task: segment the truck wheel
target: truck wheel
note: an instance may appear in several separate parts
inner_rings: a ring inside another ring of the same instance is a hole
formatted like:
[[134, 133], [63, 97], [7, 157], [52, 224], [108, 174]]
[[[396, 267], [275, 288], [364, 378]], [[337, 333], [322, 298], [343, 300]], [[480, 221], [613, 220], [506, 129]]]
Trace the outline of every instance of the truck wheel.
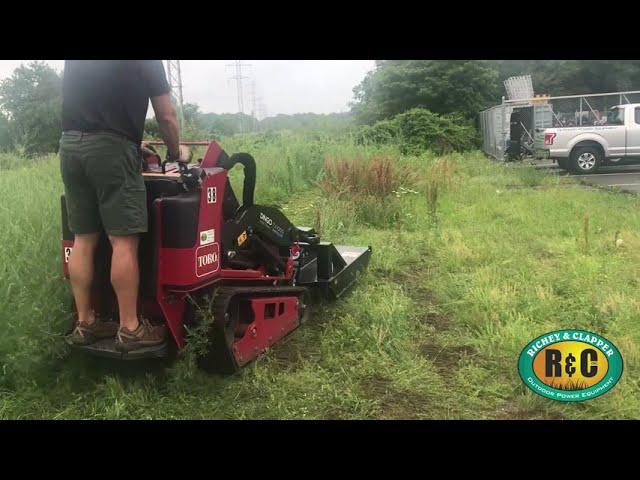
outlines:
[[595, 173], [599, 168], [602, 162], [602, 154], [599, 149], [592, 147], [581, 147], [574, 149], [571, 155], [571, 167], [574, 173], [579, 174]]
[[558, 158], [557, 161], [558, 167], [564, 170], [568, 170], [568, 159], [566, 158]]

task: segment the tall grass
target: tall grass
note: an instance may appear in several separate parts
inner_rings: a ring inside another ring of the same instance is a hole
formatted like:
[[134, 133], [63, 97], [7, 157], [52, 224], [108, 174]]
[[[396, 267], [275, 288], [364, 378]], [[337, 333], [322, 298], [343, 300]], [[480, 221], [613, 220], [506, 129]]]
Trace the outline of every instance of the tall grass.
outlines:
[[[316, 226], [325, 240], [348, 245], [371, 245], [374, 251], [369, 269], [349, 296], [319, 307], [313, 319], [235, 377], [212, 377], [193, 367], [193, 355], [188, 354], [169, 368], [161, 364], [122, 365], [69, 353], [61, 339], [69, 313], [69, 290], [61, 275], [59, 201], [61, 186], [56, 158], [42, 159], [35, 167], [0, 170], [0, 400], [0, 418], [639, 418], [640, 304], [637, 299], [637, 265], [640, 260], [640, 201], [635, 197], [577, 188], [555, 188], [552, 180], [540, 174], [492, 163], [477, 152], [437, 157], [429, 152], [404, 156], [389, 146], [354, 145], [349, 141], [286, 135], [249, 135], [220, 141], [227, 152], [250, 151], [258, 163], [257, 203], [277, 203], [295, 224]], [[521, 350], [533, 337], [557, 328], [580, 328], [600, 333], [614, 342], [625, 359], [625, 375], [610, 393], [580, 405], [552, 402], [529, 391], [517, 376], [517, 359]], [[585, 231], [584, 205], [589, 205], [589, 225]], [[233, 172], [234, 188], [239, 188], [240, 172]], [[584, 251], [587, 230], [589, 249]]]
[[382, 227], [387, 227], [394, 224], [399, 228], [403, 203], [399, 199], [407, 193], [417, 193], [408, 186], [414, 187], [420, 175], [414, 168], [405, 171], [401, 174], [393, 158], [386, 156], [373, 156], [366, 160], [359, 156], [350, 158], [342, 157], [330, 157], [325, 160], [321, 188], [327, 196], [340, 200], [347, 200], [354, 208], [357, 221], [364, 224]]
[[259, 180], [256, 193], [265, 203], [291, 197], [293, 194], [304, 191], [323, 181], [324, 166], [326, 158], [349, 158], [360, 157], [366, 161], [374, 155], [398, 156], [396, 147], [387, 145], [372, 147], [357, 145], [347, 140], [336, 141], [326, 137], [313, 137], [283, 133], [276, 134], [255, 134], [224, 139], [223, 146], [229, 153], [243, 151], [252, 153], [256, 159]]
[[385, 198], [390, 196], [400, 187], [401, 181], [391, 158], [387, 157], [373, 157], [369, 161], [365, 161], [360, 157], [351, 158], [337, 157], [326, 158], [324, 165], [324, 176], [321, 186], [326, 195], [335, 195], [340, 198], [347, 196], [354, 197], [358, 195], [373, 196], [380, 198]]
[[65, 297], [66, 285], [61, 281], [60, 246], [61, 231], [59, 205], [62, 189], [59, 179], [59, 170], [56, 157], [52, 156], [39, 162], [32, 168], [20, 167], [0, 173], [0, 288], [0, 322], [3, 332], [0, 342], [0, 360], [2, 368], [0, 372], [0, 387], [35, 382], [32, 366], [59, 356], [66, 350], [59, 342], [69, 304]]
[[10, 153], [0, 152], [0, 172], [14, 169], [24, 167], [36, 167], [38, 164], [51, 158], [51, 156], [47, 156], [27, 158], [16, 153]]
[[429, 213], [432, 218], [435, 218], [437, 211], [438, 200], [439, 192], [451, 187], [453, 183], [453, 176], [454, 170], [452, 165], [446, 157], [445, 157], [436, 161], [428, 168], [426, 176], [427, 189], [426, 193]]

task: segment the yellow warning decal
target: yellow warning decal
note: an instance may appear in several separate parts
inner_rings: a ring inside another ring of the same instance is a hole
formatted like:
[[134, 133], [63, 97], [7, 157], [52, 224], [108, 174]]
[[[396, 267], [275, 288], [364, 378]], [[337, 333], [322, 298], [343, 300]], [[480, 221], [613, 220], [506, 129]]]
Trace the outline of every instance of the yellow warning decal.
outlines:
[[237, 237], [237, 242], [239, 247], [240, 246], [245, 242], [247, 238], [247, 234], [245, 230], [244, 232]]

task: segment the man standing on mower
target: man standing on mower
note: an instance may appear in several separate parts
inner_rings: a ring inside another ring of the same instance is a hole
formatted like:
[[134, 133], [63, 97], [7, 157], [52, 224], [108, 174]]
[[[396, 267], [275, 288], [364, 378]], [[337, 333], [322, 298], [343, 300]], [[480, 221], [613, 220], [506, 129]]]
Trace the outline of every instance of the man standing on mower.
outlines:
[[[150, 100], [166, 147], [169, 161], [189, 161], [189, 150], [179, 145], [179, 124], [161, 60], [95, 60], [85, 61], [67, 60], [64, 67], [62, 120], [63, 130], [59, 151], [70, 230], [75, 234], [74, 245], [68, 264], [72, 289], [78, 316], [75, 328], [68, 338], [73, 344], [86, 345], [105, 338], [116, 337], [115, 347], [120, 351], [126, 352], [163, 343], [166, 335], [165, 326], [153, 326], [147, 319], [138, 316], [137, 307], [139, 280], [138, 257], [139, 235], [148, 229], [146, 191], [142, 175], [142, 159], [141, 144], [148, 105]], [[94, 271], [94, 255], [102, 229], [106, 232], [112, 247], [111, 280], [118, 302], [120, 326], [110, 318], [100, 318], [92, 309], [90, 295]]]

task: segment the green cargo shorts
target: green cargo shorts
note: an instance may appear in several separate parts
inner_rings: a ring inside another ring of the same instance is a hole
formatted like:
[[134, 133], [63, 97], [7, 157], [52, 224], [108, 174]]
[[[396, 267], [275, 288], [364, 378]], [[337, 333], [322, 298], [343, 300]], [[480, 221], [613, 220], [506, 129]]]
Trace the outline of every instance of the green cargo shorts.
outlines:
[[68, 217], [69, 228], [73, 233], [82, 234], [96, 233], [104, 229], [108, 235], [121, 236], [147, 232], [148, 226], [146, 191], [142, 174], [142, 158], [139, 146], [123, 137], [108, 133], [94, 133], [70, 134], [64, 133], [60, 141], [60, 166], [64, 187]]

